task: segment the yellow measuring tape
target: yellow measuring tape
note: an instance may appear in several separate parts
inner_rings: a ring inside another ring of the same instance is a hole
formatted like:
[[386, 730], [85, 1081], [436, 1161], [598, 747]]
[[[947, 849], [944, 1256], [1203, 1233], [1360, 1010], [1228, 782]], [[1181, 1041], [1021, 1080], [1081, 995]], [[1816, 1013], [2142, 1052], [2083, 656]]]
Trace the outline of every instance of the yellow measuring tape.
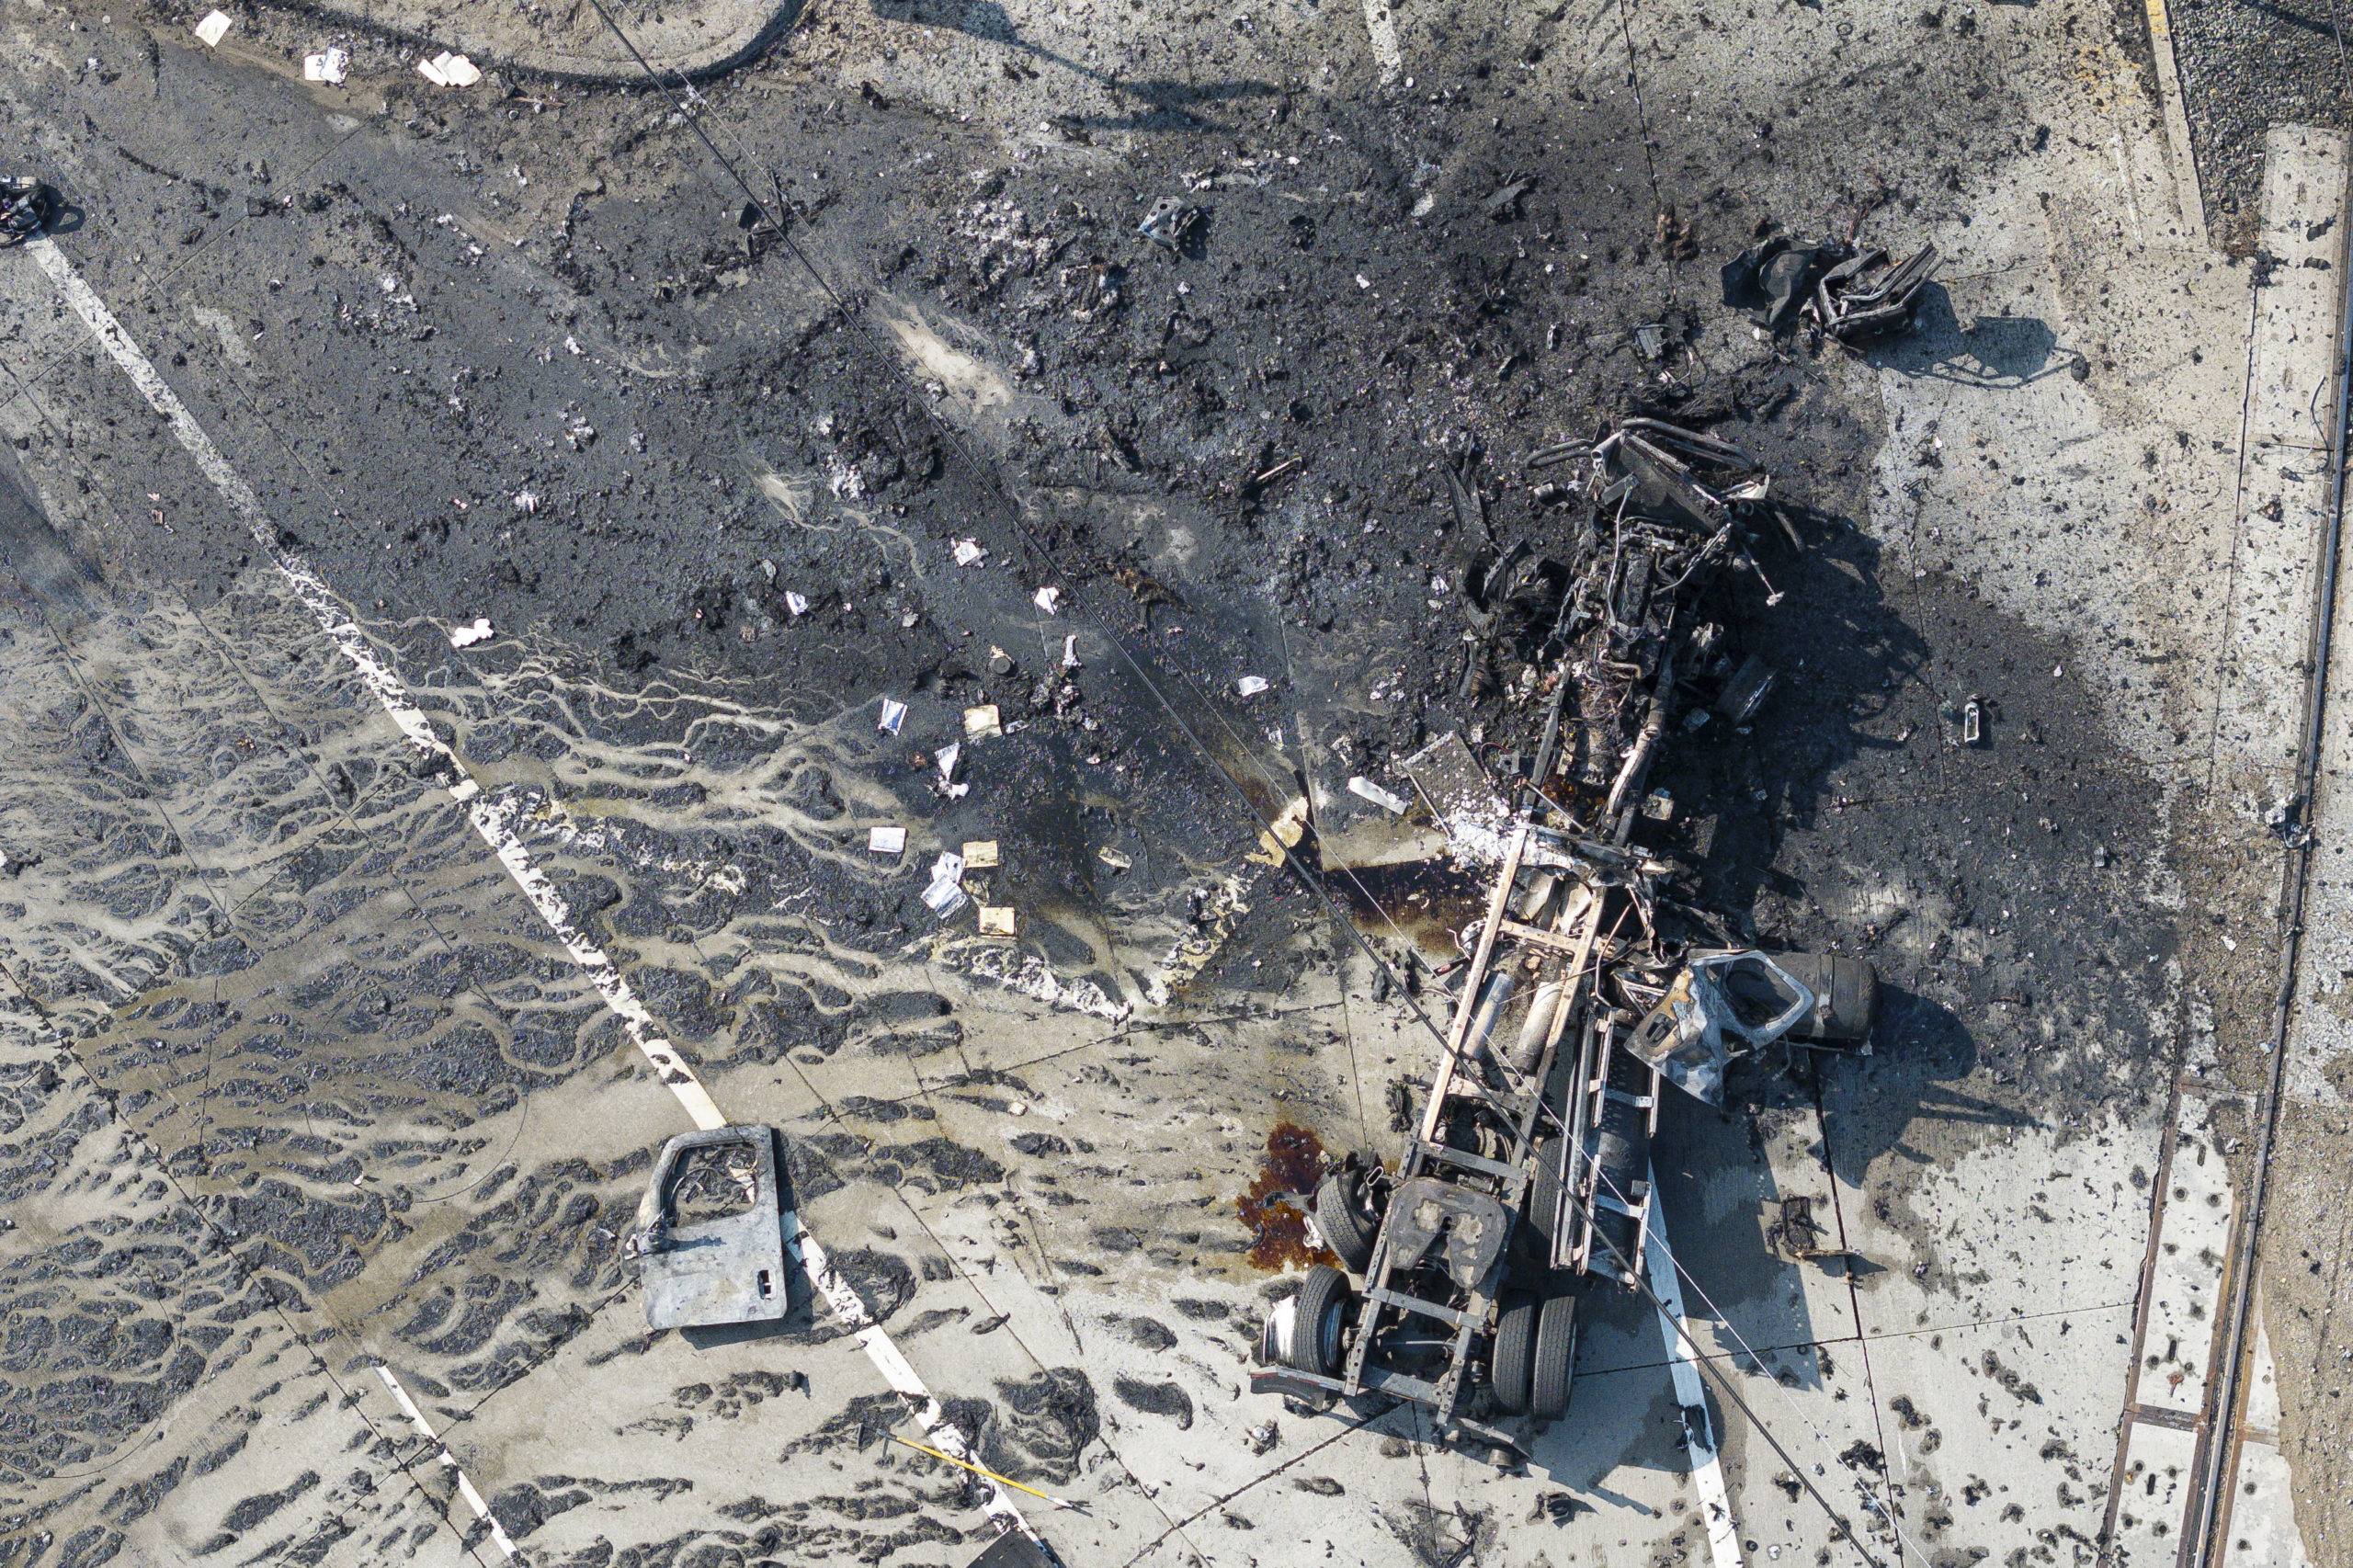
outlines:
[[1011, 1487], [1047, 1502], [1057, 1509], [1082, 1510], [1083, 1505], [1063, 1499], [1012, 1480], [973, 1463], [893, 1434], [889, 1434], [892, 1440], [921, 1452], [968, 1471], [1003, 1485]]

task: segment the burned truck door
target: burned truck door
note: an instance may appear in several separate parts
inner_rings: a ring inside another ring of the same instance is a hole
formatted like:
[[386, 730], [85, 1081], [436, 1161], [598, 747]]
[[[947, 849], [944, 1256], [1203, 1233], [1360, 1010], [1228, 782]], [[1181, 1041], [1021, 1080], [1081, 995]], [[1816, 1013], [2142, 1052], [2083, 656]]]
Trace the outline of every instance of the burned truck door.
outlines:
[[787, 1314], [789, 1297], [775, 1130], [766, 1125], [750, 1124], [686, 1133], [672, 1139], [662, 1149], [639, 1207], [637, 1233], [632, 1239], [649, 1326], [657, 1330], [777, 1320]]

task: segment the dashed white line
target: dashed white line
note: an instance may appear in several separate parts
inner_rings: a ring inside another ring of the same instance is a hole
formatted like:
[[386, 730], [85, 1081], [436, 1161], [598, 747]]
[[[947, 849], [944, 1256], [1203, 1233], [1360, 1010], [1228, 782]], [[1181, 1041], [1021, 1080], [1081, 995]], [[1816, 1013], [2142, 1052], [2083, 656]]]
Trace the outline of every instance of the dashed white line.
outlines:
[[[862, 1300], [835, 1270], [813, 1235], [800, 1226], [797, 1215], [786, 1216], [786, 1246], [837, 1315], [856, 1328], [861, 1347], [890, 1387], [911, 1403], [915, 1418], [942, 1452], [967, 1461], [974, 1458], [961, 1431], [947, 1420], [942, 1405], [879, 1325]], [[1003, 1528], [1017, 1530], [1032, 1540], [1040, 1539], [1004, 1487], [990, 1478], [977, 1477], [987, 1483], [983, 1511]]]
[[700, 1130], [715, 1129], [728, 1124], [708, 1094], [608, 957], [578, 930], [560, 896], [497, 809], [480, 791], [452, 750], [436, 735], [425, 715], [338, 600], [306, 562], [278, 548], [277, 528], [248, 483], [238, 474], [97, 295], [75, 271], [52, 240], [39, 236], [24, 247], [57, 284], [68, 303], [154, 410], [169, 421], [174, 435], [229, 505], [321, 628], [337, 646], [405, 736], [457, 780], [450, 792], [465, 808], [470, 822], [576, 964], [586, 972], [627, 1034]]
[[[1677, 1402], [1684, 1411], [1693, 1480], [1715, 1568], [1743, 1568], [1743, 1556], [1701, 1379], [1686, 1336], [1688, 1326], [1679, 1281], [1658, 1206], [1654, 1202], [1646, 1228], [1648, 1246], [1645, 1267], [1651, 1287], [1658, 1301], [1661, 1330], [1671, 1362], [1671, 1376]], [[1657, 1190], [1654, 1171], [1646, 1171], [1653, 1193]], [[1696, 1428], [1688, 1413], [1697, 1407], [1700, 1413]]]
[[[58, 286], [66, 301], [153, 409], [168, 421], [176, 437], [404, 735], [458, 781], [449, 791], [465, 808], [469, 821], [575, 963], [586, 973], [630, 1038], [699, 1130], [722, 1128], [730, 1123], [609, 959], [579, 930], [548, 877], [536, 867], [510, 822], [511, 812], [483, 794], [339, 601], [306, 562], [278, 547], [278, 528], [244, 482], [99, 298], [50, 238], [38, 236], [23, 246]], [[787, 1245], [834, 1312], [852, 1326], [870, 1360], [940, 1449], [961, 1460], [972, 1458], [963, 1434], [947, 1420], [941, 1405], [795, 1215], [788, 1215]], [[440, 1461], [456, 1472], [458, 1488], [511, 1560], [518, 1553], [444, 1445]], [[992, 1481], [983, 1507], [990, 1518], [1035, 1540], [1039, 1537], [1004, 1488]], [[429, 1441], [441, 1442], [392, 1372], [380, 1365], [376, 1370], [413, 1424]]]
[[389, 1369], [380, 1365], [374, 1369], [415, 1430], [436, 1449], [437, 1461], [453, 1473], [459, 1492], [480, 1520], [488, 1526], [491, 1537], [509, 1561], [519, 1560], [519, 1551], [487, 1507], [486, 1503], [408, 1393]]

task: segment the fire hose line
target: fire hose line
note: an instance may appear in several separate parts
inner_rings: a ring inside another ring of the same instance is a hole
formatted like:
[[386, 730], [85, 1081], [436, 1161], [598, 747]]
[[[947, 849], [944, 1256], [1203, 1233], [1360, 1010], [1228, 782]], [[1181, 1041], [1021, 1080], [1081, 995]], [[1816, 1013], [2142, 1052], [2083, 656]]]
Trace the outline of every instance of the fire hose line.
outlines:
[[2181, 1562], [2187, 1568], [2219, 1568], [2229, 1471], [2242, 1402], [2258, 1254], [2283, 1091], [2314, 840], [2310, 821], [2323, 742], [2348, 462], [2348, 431], [2353, 429], [2353, 288], [2341, 281], [2342, 311], [2339, 323], [2336, 411], [2333, 438], [2331, 494], [2321, 552], [2293, 806], [2294, 840], [2283, 874], [2283, 941], [2272, 1028], [2267, 1043], [2269, 1064], [2256, 1115], [2257, 1128], [2248, 1201], [2238, 1219], [2225, 1266], [2231, 1294], [2222, 1346], [2221, 1375], [2211, 1414], [2200, 1438], [2203, 1446]]

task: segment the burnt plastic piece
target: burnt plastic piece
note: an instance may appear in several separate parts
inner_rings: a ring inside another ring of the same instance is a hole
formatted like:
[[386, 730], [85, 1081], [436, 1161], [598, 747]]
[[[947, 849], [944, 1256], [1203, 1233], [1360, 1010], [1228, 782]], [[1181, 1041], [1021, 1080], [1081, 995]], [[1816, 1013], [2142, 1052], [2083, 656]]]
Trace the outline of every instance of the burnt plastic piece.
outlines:
[[1810, 301], [1824, 273], [1852, 257], [1851, 247], [1829, 240], [1813, 245], [1797, 245], [1786, 236], [1774, 236], [1749, 247], [1721, 269], [1723, 303], [1746, 310], [1754, 323], [1776, 333], [1795, 325], [1802, 308]]
[[681, 1134], [665, 1144], [638, 1210], [639, 1231], [632, 1239], [649, 1326], [657, 1330], [781, 1319], [788, 1311], [787, 1265], [777, 1164], [777, 1138], [772, 1127], [752, 1124]]
[[0, 245], [15, 244], [41, 232], [54, 217], [57, 202], [56, 193], [39, 180], [28, 176], [0, 177]]

